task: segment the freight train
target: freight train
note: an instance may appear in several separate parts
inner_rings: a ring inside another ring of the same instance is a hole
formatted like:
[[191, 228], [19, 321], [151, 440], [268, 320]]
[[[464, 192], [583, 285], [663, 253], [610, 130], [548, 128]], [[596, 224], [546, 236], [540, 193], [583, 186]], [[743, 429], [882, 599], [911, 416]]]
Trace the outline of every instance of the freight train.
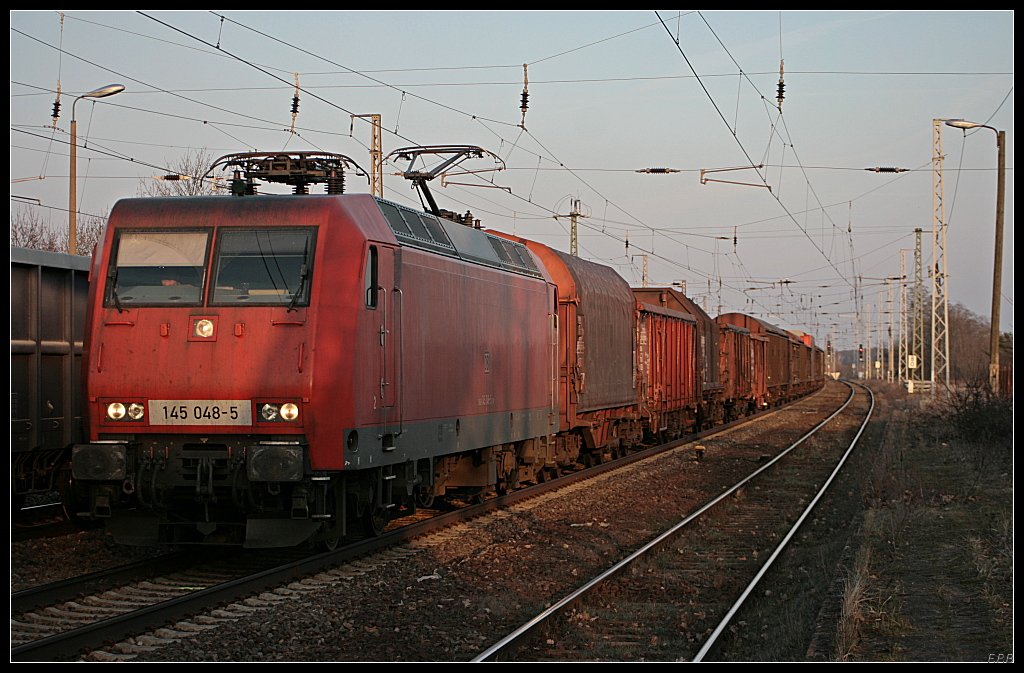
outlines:
[[[73, 485], [82, 516], [102, 520], [117, 541], [129, 544], [224, 544], [271, 548], [313, 542], [329, 549], [353, 534], [379, 534], [391, 518], [444, 497], [476, 498], [555, 477], [566, 468], [607, 460], [653, 438], [670, 438], [800, 396], [823, 385], [822, 355], [810, 340], [735, 313], [714, 320], [676, 289], [631, 288], [615, 271], [529, 240], [482, 228], [478, 219], [438, 209], [425, 183], [437, 173], [407, 172], [430, 206], [420, 211], [367, 194], [339, 194], [337, 174], [349, 164], [345, 156], [298, 153], [229, 155], [216, 164], [234, 170], [233, 196], [125, 199], [116, 204], [93, 258], [84, 358], [89, 440], [73, 446]], [[259, 180], [288, 182], [298, 195], [256, 195]], [[328, 182], [327, 194], [306, 194], [314, 182]]]

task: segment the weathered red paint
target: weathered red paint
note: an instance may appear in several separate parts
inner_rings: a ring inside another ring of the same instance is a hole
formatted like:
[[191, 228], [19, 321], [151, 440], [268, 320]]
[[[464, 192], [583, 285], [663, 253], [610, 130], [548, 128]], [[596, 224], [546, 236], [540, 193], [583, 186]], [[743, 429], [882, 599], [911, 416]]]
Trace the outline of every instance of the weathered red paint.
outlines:
[[697, 319], [691, 314], [637, 302], [637, 383], [642, 411], [652, 416], [651, 425], [654, 431], [668, 430], [681, 431], [690, 429], [697, 415], [702, 398], [700, 379]]

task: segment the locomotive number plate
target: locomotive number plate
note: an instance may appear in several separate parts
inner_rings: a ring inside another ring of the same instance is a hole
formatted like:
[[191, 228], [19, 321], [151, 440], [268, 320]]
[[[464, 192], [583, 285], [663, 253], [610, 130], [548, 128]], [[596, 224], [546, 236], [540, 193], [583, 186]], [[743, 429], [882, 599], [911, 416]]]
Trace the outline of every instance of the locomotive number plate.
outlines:
[[149, 425], [252, 425], [250, 400], [149, 400]]

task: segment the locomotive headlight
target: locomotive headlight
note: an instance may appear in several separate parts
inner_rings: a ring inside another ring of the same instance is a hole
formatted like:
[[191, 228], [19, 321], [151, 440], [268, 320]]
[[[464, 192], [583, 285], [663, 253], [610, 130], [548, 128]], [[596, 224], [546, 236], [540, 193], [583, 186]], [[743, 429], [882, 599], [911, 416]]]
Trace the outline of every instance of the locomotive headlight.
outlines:
[[125, 405], [119, 402], [112, 402], [107, 407], [107, 417], [113, 420], [122, 420], [126, 414], [126, 409]]
[[299, 415], [299, 407], [296, 403], [290, 402], [267, 402], [265, 403], [259, 403], [259, 414], [263, 422], [297, 422]]
[[202, 338], [210, 338], [214, 332], [214, 325], [212, 321], [207, 319], [202, 319], [195, 321], [193, 328], [194, 336]]
[[86, 444], [84, 445], [74, 445], [72, 449], [72, 474], [75, 479], [104, 481], [123, 480], [126, 476], [127, 453], [126, 446], [122, 444]]
[[141, 420], [144, 415], [144, 408], [141, 404], [133, 403], [127, 406], [127, 414], [130, 419], [135, 420]]
[[297, 445], [278, 445], [260, 445], [247, 447], [247, 475], [250, 481], [257, 482], [296, 482], [302, 480], [304, 472], [304, 448]]

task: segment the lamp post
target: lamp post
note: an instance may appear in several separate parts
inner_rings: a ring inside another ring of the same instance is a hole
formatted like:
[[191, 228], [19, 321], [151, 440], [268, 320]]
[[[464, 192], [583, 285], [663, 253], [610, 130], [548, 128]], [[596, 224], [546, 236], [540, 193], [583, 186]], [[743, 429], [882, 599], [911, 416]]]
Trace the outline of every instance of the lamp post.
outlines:
[[69, 199], [69, 236], [68, 249], [70, 254], [77, 255], [77, 130], [75, 116], [75, 106], [80, 98], [101, 98], [117, 94], [125, 90], [125, 86], [118, 84], [112, 84], [76, 97], [72, 105], [72, 115], [70, 125], [70, 176]]
[[999, 393], [999, 355], [1000, 309], [1003, 225], [1005, 192], [1005, 131], [1001, 131], [987, 125], [959, 119], [946, 120], [946, 125], [963, 130], [975, 128], [988, 128], [996, 134], [998, 159], [997, 194], [996, 212], [992, 307], [991, 314], [989, 384], [992, 393]]

